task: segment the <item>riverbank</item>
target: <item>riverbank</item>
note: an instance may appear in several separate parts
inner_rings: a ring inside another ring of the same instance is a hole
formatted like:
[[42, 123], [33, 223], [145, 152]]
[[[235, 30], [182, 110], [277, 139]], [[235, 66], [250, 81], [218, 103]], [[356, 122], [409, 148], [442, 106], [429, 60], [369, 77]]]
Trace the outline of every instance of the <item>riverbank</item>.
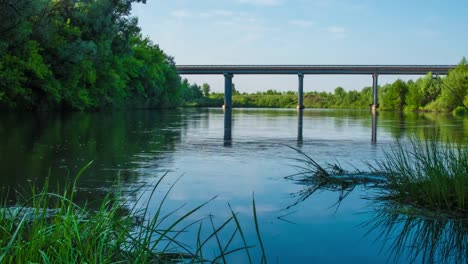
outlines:
[[[214, 216], [193, 220], [195, 214], [215, 198], [186, 210], [180, 208], [170, 208], [168, 214], [163, 207], [172, 187], [162, 196], [155, 212], [151, 212], [149, 203], [163, 182], [164, 175], [152, 187], [143, 185], [133, 191], [125, 192], [118, 186], [103, 199], [101, 204], [97, 209], [88, 208], [87, 203], [77, 202], [75, 195], [79, 190], [77, 184], [80, 176], [91, 163], [81, 170], [73, 182], [69, 182], [58, 191], [51, 187], [48, 178], [43, 184], [42, 188], [37, 189], [33, 186], [30, 194], [24, 194], [23, 199], [14, 205], [8, 205], [8, 200], [4, 197], [0, 201], [0, 263], [159, 263], [187, 261], [196, 262], [213, 262], [222, 261], [226, 264], [226, 258], [233, 254], [241, 255], [248, 264], [259, 256], [251, 256], [249, 250], [253, 245], [251, 241], [247, 242], [239, 220], [232, 208], [228, 209], [228, 217], [224, 220], [214, 220]], [[253, 200], [252, 209], [253, 221], [262, 253], [264, 252], [258, 225], [255, 201]], [[190, 231], [195, 235], [190, 245], [178, 237]], [[137, 191], [146, 188], [145, 193], [137, 197], [133, 203], [129, 203]], [[208, 234], [201, 234], [202, 226], [210, 226]], [[226, 232], [235, 230], [230, 237], [220, 236]]]
[[[241, 94], [233, 95], [232, 102], [234, 108], [297, 108], [297, 95], [292, 92], [286, 92], [288, 93], [276, 94]], [[370, 109], [369, 103], [371, 99], [369, 95], [365, 100], [361, 99], [353, 102], [337, 102], [336, 98], [331, 94], [321, 93], [311, 93], [304, 95], [304, 102], [305, 109]], [[413, 109], [406, 108], [400, 110], [390, 109], [383, 107], [379, 109], [380, 111], [391, 112], [397, 112], [442, 113], [451, 113], [459, 116], [468, 115], [468, 111], [464, 106], [459, 106], [451, 111], [440, 109], [423, 108]], [[208, 97], [203, 97], [189, 103], [185, 103], [183, 107], [221, 107], [224, 103], [224, 99], [223, 94], [212, 94]]]

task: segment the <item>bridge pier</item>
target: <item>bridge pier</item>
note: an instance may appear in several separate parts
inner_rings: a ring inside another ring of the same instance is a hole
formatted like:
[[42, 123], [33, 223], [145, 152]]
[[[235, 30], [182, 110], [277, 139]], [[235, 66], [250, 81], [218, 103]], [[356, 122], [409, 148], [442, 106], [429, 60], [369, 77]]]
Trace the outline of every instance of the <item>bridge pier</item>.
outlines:
[[303, 84], [304, 74], [302, 73], [298, 73], [298, 102], [297, 109], [303, 109], [305, 108], [303, 104]]
[[372, 76], [373, 78], [373, 96], [372, 100], [371, 109], [372, 113], [376, 113], [378, 106], [379, 108], [378, 99], [378, 73], [374, 72]]
[[223, 109], [231, 109], [232, 107], [232, 82], [233, 74], [228, 73], [224, 73], [225, 81], [224, 98], [224, 102]]

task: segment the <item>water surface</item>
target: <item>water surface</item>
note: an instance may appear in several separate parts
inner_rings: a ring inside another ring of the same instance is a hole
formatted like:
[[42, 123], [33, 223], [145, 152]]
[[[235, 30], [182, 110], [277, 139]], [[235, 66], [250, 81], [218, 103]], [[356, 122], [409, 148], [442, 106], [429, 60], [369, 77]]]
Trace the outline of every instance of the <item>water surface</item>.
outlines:
[[[408, 262], [412, 250], [406, 250], [396, 259], [391, 258], [391, 247], [384, 245], [385, 238], [379, 238], [385, 227], [378, 227], [369, 233], [370, 227], [362, 225], [375, 217], [374, 209], [365, 198], [371, 195], [365, 188], [357, 188], [337, 206], [338, 193], [327, 191], [319, 192], [294, 206], [298, 198], [295, 194], [307, 187], [284, 178], [297, 172], [299, 154], [292, 147], [302, 151], [324, 166], [330, 163], [340, 163], [343, 167], [365, 169], [365, 163], [382, 159], [384, 154], [397, 140], [405, 141], [412, 136], [421, 137], [439, 132], [443, 141], [457, 141], [468, 145], [468, 118], [454, 117], [450, 115], [381, 113], [374, 117], [367, 111], [306, 109], [300, 116], [295, 110], [265, 109], [233, 109], [231, 119], [220, 109], [182, 109], [167, 111], [144, 111], [56, 114], [0, 114], [0, 184], [3, 188], [28, 189], [31, 183], [41, 183], [47, 175], [53, 182], [62, 182], [66, 178], [72, 178], [88, 161], [95, 161], [80, 180], [80, 199], [88, 199], [97, 203], [119, 179], [126, 187], [138, 186], [143, 183], [153, 184], [163, 175], [168, 172], [163, 185], [150, 203], [151, 210], [155, 210], [162, 194], [182, 175], [172, 191], [166, 206], [168, 210], [185, 203], [193, 206], [204, 202], [218, 194], [218, 198], [192, 217], [194, 219], [212, 214], [221, 220], [230, 216], [228, 201], [238, 214], [246, 230], [248, 239], [256, 243], [252, 217], [252, 199], [255, 195], [262, 235], [270, 262], [365, 263]], [[137, 195], [148, 197], [147, 189], [141, 189]], [[10, 198], [13, 203], [17, 196], [11, 192]], [[242, 261], [233, 257], [232, 262]]]

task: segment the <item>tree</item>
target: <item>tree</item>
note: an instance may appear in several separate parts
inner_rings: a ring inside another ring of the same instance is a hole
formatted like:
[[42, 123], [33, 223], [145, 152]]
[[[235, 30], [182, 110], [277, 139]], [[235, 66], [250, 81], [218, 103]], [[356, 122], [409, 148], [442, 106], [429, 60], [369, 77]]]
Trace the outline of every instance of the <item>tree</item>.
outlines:
[[453, 71], [452, 69], [446, 78], [441, 80], [442, 87], [440, 96], [437, 101], [439, 102], [441, 107], [449, 111], [451, 111], [460, 106], [468, 110], [466, 101], [468, 100], [468, 61], [464, 57]]
[[403, 111], [405, 104], [405, 98], [408, 91], [408, 87], [405, 82], [398, 78], [392, 85], [386, 86], [382, 93], [381, 100], [382, 109], [387, 110], [394, 110]]
[[423, 96], [419, 88], [419, 85], [415, 82], [411, 80], [407, 83], [408, 92], [405, 99], [406, 105], [406, 109], [410, 110], [411, 111], [419, 110], [422, 105], [423, 97]]
[[232, 83], [232, 89], [231, 90], [233, 95], [239, 95], [240, 93], [236, 90], [235, 85], [236, 84]]
[[205, 97], [209, 97], [210, 91], [210, 85], [206, 83], [203, 83], [202, 86], [202, 90], [203, 94]]
[[341, 108], [344, 106], [344, 102], [346, 94], [346, 91], [341, 87], [336, 87], [334, 90], [333, 99], [334, 103], [333, 104], [334, 107]]
[[174, 61], [148, 39], [142, 37], [137, 23], [137, 19], [131, 16], [132, 3], [145, 2], [141, 0], [102, 0], [98, 1], [82, 0], [0, 0], [0, 107], [16, 109], [70, 109], [74, 110], [95, 109], [106, 107], [164, 107], [177, 104], [180, 97], [180, 78], [177, 74]]

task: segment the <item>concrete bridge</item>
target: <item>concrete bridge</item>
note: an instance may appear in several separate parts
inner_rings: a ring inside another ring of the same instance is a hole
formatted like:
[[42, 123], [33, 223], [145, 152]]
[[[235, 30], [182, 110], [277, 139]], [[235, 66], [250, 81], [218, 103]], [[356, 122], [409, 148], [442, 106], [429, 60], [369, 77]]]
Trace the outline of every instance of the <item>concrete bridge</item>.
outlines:
[[378, 106], [378, 75], [424, 75], [430, 72], [435, 75], [446, 75], [448, 71], [456, 67], [456, 65], [177, 65], [176, 68], [179, 74], [184, 75], [211, 75], [222, 74], [225, 78], [224, 108], [229, 110], [232, 106], [232, 80], [235, 74], [255, 74], [259, 75], [264, 74], [288, 74], [298, 75], [298, 109], [303, 109], [303, 85], [304, 75], [308, 74], [313, 75], [339, 74], [366, 75], [373, 75], [373, 98], [371, 106], [374, 113]]

